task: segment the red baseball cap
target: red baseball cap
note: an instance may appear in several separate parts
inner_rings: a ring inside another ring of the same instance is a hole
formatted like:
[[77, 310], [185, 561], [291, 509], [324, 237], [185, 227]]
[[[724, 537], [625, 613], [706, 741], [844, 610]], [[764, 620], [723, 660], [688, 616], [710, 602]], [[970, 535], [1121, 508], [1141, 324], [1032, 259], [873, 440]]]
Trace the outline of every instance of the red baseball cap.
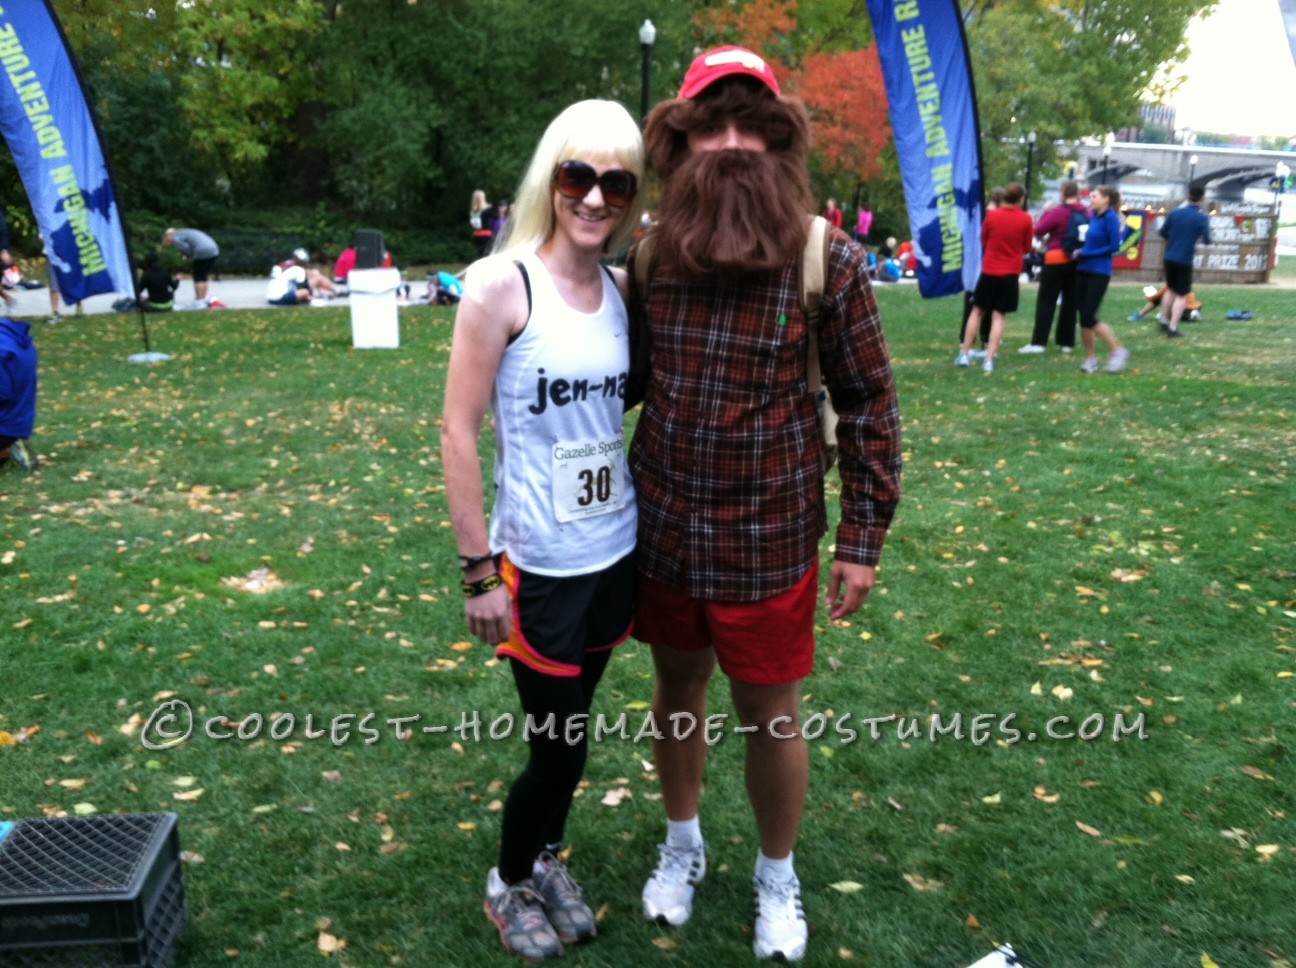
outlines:
[[728, 76], [743, 75], [756, 78], [762, 82], [776, 95], [781, 94], [780, 89], [771, 67], [762, 57], [743, 47], [728, 45], [709, 50], [695, 58], [686, 73], [679, 96], [686, 99], [693, 99], [716, 81]]

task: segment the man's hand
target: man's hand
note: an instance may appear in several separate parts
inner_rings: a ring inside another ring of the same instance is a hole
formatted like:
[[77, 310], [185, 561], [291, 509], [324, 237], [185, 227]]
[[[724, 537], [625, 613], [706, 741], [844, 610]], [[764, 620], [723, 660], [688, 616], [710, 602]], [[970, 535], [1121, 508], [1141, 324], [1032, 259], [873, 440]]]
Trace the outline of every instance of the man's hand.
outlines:
[[858, 610], [865, 602], [875, 582], [875, 567], [834, 560], [832, 564], [826, 599], [826, 603], [830, 609], [830, 618], [835, 620], [844, 618]]

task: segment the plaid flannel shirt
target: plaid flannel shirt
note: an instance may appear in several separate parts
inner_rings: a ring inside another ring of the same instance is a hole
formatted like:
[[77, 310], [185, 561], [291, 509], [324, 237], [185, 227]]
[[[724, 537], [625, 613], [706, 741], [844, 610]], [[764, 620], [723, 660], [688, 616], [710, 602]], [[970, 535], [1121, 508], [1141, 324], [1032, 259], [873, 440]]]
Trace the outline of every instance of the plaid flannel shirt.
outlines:
[[[786, 591], [802, 578], [818, 555], [818, 541], [827, 529], [817, 412], [807, 387], [807, 323], [798, 301], [798, 260], [780, 271], [731, 279], [679, 277], [655, 268], [646, 292], [632, 291], [632, 329], [647, 324], [650, 340], [650, 374], [630, 456], [639, 505], [638, 563], [643, 574], [701, 599], [754, 602]], [[822, 372], [838, 414], [841, 516], [834, 553], [840, 561], [876, 565], [899, 498], [901, 461], [899, 412], [888, 352], [863, 250], [833, 229], [822, 301], [819, 338]]]

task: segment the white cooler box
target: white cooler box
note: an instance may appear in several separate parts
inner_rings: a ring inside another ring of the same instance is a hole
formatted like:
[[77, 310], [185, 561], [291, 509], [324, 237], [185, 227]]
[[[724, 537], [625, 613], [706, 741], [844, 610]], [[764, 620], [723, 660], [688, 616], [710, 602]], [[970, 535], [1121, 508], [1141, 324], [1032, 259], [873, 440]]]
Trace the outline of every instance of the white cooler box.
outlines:
[[399, 348], [399, 326], [396, 297], [401, 281], [400, 271], [396, 268], [352, 269], [347, 278], [350, 302], [353, 343], [353, 348]]

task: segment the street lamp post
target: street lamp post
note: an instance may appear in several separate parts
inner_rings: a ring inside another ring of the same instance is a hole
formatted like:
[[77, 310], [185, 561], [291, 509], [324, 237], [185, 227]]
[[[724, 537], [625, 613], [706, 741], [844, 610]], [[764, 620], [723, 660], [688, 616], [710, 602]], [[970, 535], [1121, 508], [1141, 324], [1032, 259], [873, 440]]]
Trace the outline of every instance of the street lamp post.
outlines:
[[641, 110], [641, 123], [645, 121], [649, 110], [651, 62], [651, 52], [656, 36], [656, 29], [651, 20], [645, 19], [639, 30], [639, 38], [641, 43], [642, 53]]
[[1031, 191], [1031, 186], [1033, 162], [1033, 153], [1037, 139], [1037, 133], [1034, 131], [1030, 131], [1027, 136], [1027, 157], [1025, 181], [1025, 190], [1026, 194], [1023, 208], [1029, 208], [1029, 202]]
[[1189, 167], [1188, 190], [1191, 191], [1193, 185], [1195, 174], [1195, 170], [1199, 160], [1198, 155], [1194, 154], [1189, 157]]
[[1109, 142], [1103, 145], [1102, 156], [1103, 156], [1102, 179], [1101, 183], [1105, 186], [1107, 183], [1110, 157], [1112, 152], [1112, 146]]

